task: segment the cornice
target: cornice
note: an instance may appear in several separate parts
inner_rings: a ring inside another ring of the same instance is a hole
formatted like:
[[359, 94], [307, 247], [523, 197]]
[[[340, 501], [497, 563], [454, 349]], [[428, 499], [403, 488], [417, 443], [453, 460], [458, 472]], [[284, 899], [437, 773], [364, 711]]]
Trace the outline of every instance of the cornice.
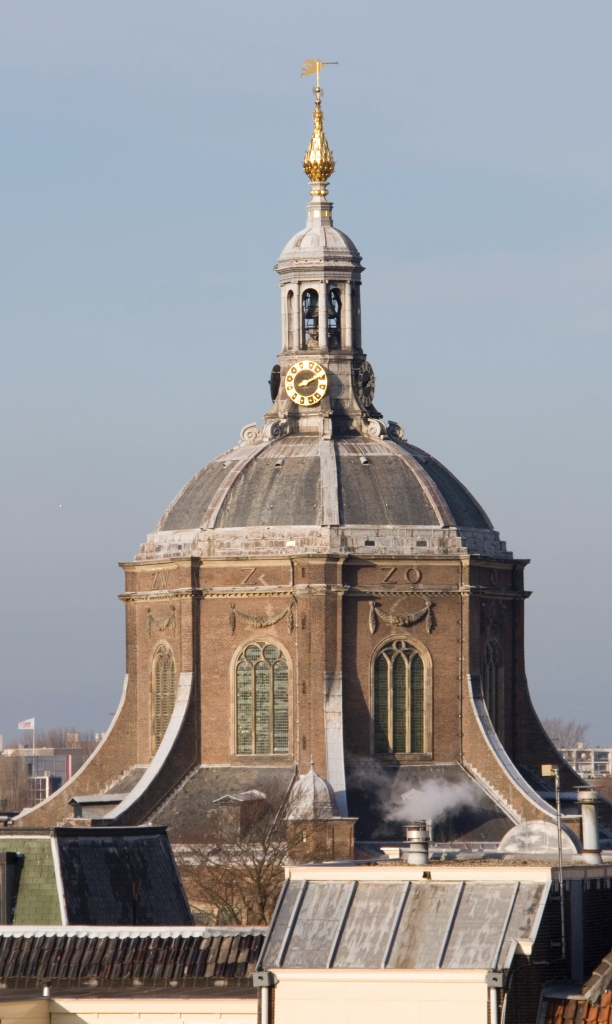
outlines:
[[459, 588], [455, 586], [443, 587], [445, 586], [431, 587], [416, 586], [412, 588], [406, 587], [398, 587], [392, 590], [382, 587], [350, 587], [348, 596], [363, 597], [392, 597], [415, 596], [438, 596], [459, 595]]
[[292, 596], [294, 593], [293, 589], [289, 586], [282, 588], [261, 588], [255, 591], [250, 591], [239, 588], [215, 588], [214, 590], [204, 591], [202, 595], [204, 599], [234, 598], [271, 597]]
[[533, 593], [525, 590], [508, 590], [494, 589], [473, 585], [466, 584], [459, 587], [459, 591], [463, 594], [493, 600], [508, 600], [527, 599]]
[[169, 570], [178, 568], [187, 561], [199, 561], [199, 559], [187, 553], [183, 558], [178, 559], [174, 556], [170, 557], [161, 557], [156, 560], [152, 559], [145, 562], [137, 562], [133, 561], [127, 562], [119, 562], [118, 564], [124, 571], [151, 572], [155, 571], [154, 566], [163, 566], [168, 568]]
[[149, 603], [186, 598], [201, 598], [203, 594], [202, 590], [198, 588], [180, 588], [172, 590], [144, 592], [131, 592], [119, 594], [118, 599], [126, 603], [135, 602]]
[[315, 584], [296, 584], [293, 589], [296, 597], [301, 595], [305, 596], [311, 593], [315, 594], [324, 593], [346, 593], [351, 589], [348, 585], [338, 584], [330, 584], [319, 583]]
[[304, 584], [250, 587], [178, 588], [162, 591], [131, 592], [117, 595], [125, 603], [134, 602], [149, 603], [188, 598], [199, 599], [277, 597], [292, 595], [297, 598], [313, 594], [331, 593], [357, 597], [447, 596], [454, 595], [477, 597], [489, 600], [517, 601], [529, 598], [533, 592], [492, 590], [470, 585], [454, 585], [430, 587], [421, 585], [364, 587], [335, 584], [318, 583], [314, 584]]

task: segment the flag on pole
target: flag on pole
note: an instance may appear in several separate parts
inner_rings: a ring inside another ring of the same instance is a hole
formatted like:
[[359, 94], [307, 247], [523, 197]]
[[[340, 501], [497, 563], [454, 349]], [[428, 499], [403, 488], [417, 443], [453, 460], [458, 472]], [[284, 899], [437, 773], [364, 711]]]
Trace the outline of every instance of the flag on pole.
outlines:
[[29, 718], [18, 723], [18, 730], [34, 730], [35, 726], [35, 718]]

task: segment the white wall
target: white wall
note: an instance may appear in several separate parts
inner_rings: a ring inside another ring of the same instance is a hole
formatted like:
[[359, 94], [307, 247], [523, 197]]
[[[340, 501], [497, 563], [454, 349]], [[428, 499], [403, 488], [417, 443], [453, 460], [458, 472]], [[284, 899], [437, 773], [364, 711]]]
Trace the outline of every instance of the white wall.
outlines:
[[254, 994], [248, 998], [210, 996], [206, 998], [173, 999], [165, 997], [161, 999], [149, 998], [73, 998], [53, 1000], [34, 1000], [0, 1004], [0, 1017], [3, 1024], [77, 1024], [81, 1021], [93, 1024], [170, 1024], [213, 1024], [257, 1024], [257, 1002]]
[[360, 971], [342, 970], [320, 971], [298, 971], [280, 970], [274, 972], [278, 978], [275, 994], [275, 1024], [360, 1024], [371, 1024], [378, 1021], [385, 1024], [460, 1024], [487, 1024], [487, 990], [484, 971]]

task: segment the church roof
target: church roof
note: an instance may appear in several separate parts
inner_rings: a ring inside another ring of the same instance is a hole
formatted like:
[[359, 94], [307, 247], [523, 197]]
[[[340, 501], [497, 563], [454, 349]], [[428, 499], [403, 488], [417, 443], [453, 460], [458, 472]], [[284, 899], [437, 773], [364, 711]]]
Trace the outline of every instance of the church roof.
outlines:
[[290, 798], [287, 816], [289, 820], [311, 821], [331, 818], [339, 815], [333, 792], [328, 782], [320, 777], [311, 765], [309, 772], [301, 776], [294, 786]]
[[285, 246], [279, 258], [279, 268], [286, 260], [297, 261], [309, 260], [348, 254], [355, 261], [359, 262], [361, 258], [356, 246], [348, 236], [333, 226], [323, 225], [311, 225], [303, 229], [294, 235]]
[[217, 824], [211, 814], [217, 804], [228, 796], [241, 797], [249, 791], [257, 791], [265, 796], [266, 804], [275, 811], [284, 803], [295, 776], [295, 769], [291, 766], [242, 765], [226, 766], [215, 766], [201, 765], [193, 775], [187, 777], [166, 802], [152, 813], [153, 822], [163, 822], [167, 827], [173, 843], [194, 843], [200, 841], [209, 821], [214, 832]]
[[337, 525], [444, 526], [491, 531], [492, 526], [485, 513], [463, 485], [438, 461], [413, 446], [395, 441], [345, 437], [330, 442], [311, 435], [293, 435], [252, 449], [252, 458], [246, 459], [249, 449], [241, 446], [212, 461], [193, 477], [164, 514], [156, 532], [188, 530], [212, 525], [216, 528], [317, 525], [323, 523], [323, 477], [329, 477], [330, 456], [337, 481]]

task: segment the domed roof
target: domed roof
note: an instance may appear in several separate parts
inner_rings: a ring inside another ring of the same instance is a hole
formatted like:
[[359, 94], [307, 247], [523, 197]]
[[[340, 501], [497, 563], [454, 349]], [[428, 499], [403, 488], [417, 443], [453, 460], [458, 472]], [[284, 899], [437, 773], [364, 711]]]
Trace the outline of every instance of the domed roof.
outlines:
[[279, 265], [288, 260], [311, 260], [327, 254], [333, 256], [348, 255], [359, 260], [360, 256], [356, 246], [348, 236], [333, 226], [317, 224], [318, 225], [309, 225], [293, 236], [285, 246], [279, 258]]
[[[363, 525], [452, 527], [489, 530], [493, 527], [482, 509], [461, 483], [434, 458], [407, 443], [394, 440], [345, 437], [330, 441], [311, 435], [291, 435], [268, 443], [240, 446], [212, 461], [193, 477], [164, 514], [155, 531], [183, 531], [209, 527], [217, 529], [269, 526]], [[330, 492], [334, 511], [329, 519]]]
[[314, 820], [327, 819], [339, 816], [334, 794], [332, 789], [328, 782], [320, 777], [312, 765], [308, 773], [299, 777], [291, 792], [286, 816], [288, 820]]

